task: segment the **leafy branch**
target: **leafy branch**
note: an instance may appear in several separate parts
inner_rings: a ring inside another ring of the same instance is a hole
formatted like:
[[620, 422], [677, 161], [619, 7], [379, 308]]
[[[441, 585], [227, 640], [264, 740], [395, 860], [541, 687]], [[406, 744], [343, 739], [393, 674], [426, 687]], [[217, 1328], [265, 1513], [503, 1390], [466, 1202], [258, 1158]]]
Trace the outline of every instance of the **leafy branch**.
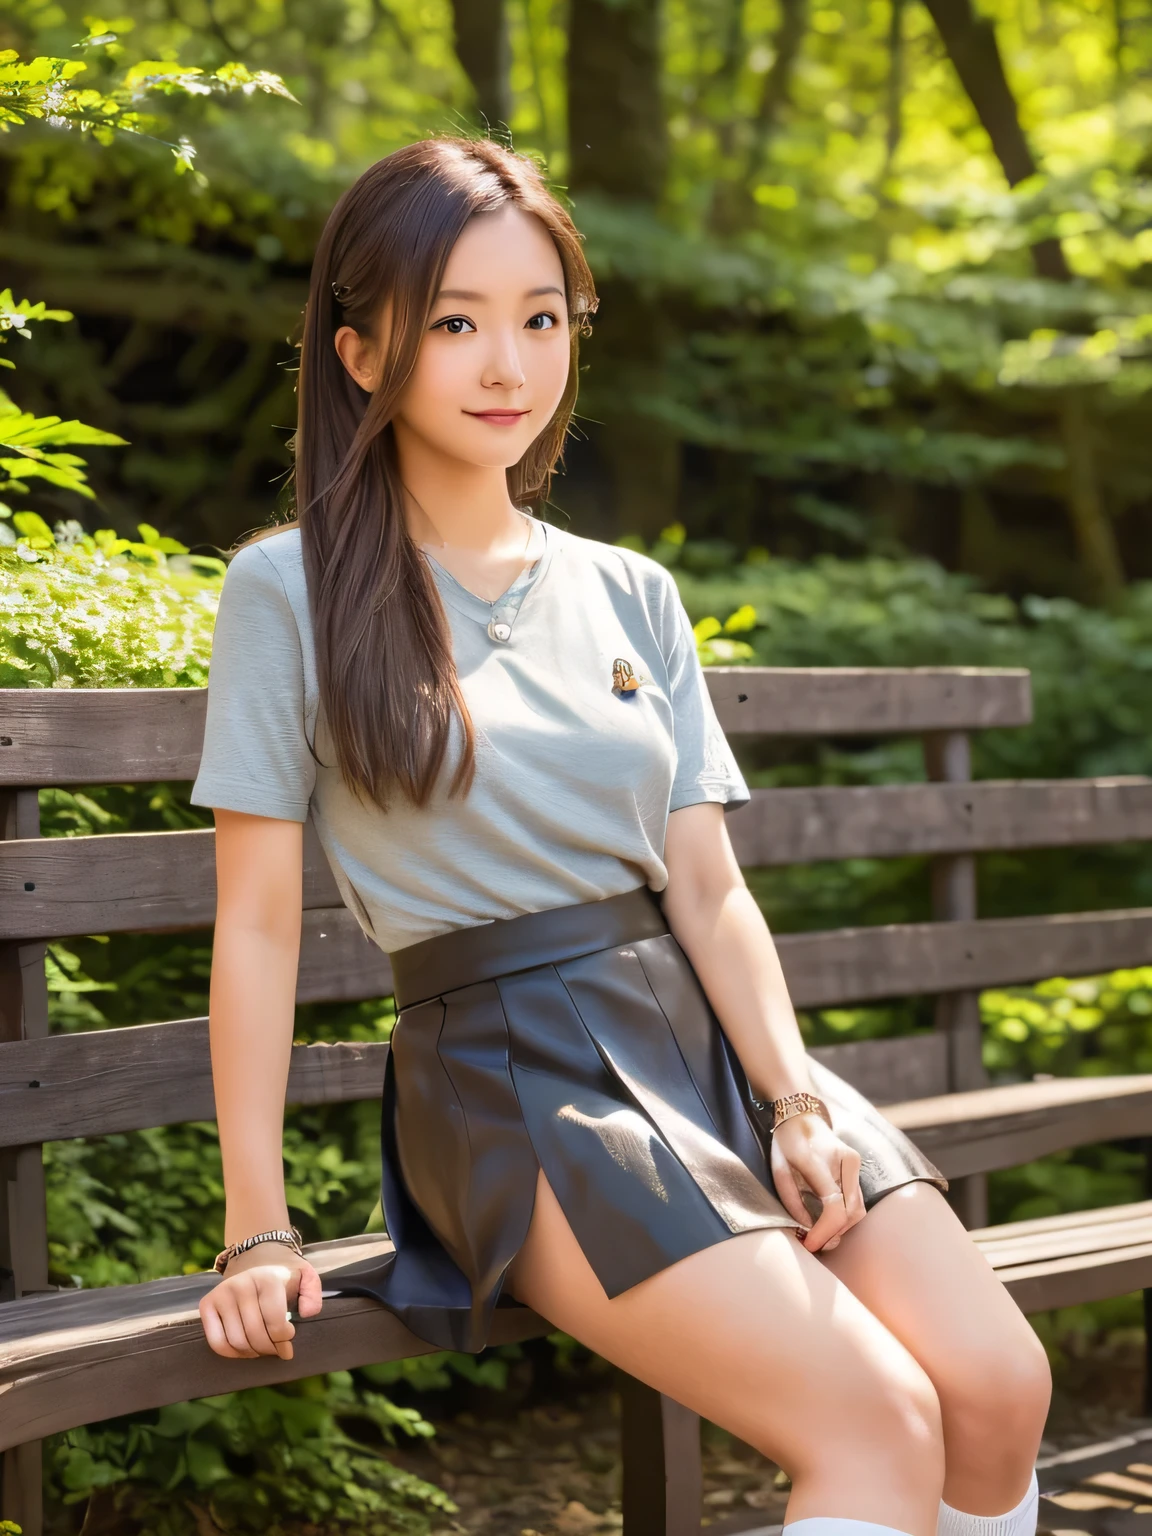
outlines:
[[[172, 61], [143, 61], [130, 66], [119, 81], [106, 90], [76, 83], [88, 67], [86, 61], [44, 56], [22, 61], [16, 50], [0, 50], [0, 131], [7, 132], [36, 123], [88, 133], [101, 145], [110, 144], [118, 131], [156, 138], [163, 119], [139, 107], [145, 96], [192, 97], [239, 92], [273, 94], [297, 101], [279, 76], [232, 61], [211, 72]], [[56, 416], [38, 417], [22, 408], [0, 389], [0, 519], [12, 519], [8, 496], [29, 492], [29, 480], [38, 480], [71, 493], [94, 499], [83, 458], [64, 450], [77, 445], [124, 446], [127, 440], [114, 433]], [[43, 302], [16, 301], [10, 288], [0, 292], [0, 346], [7, 343], [13, 333], [30, 340], [33, 322], [72, 320], [71, 311], [48, 308]], [[177, 174], [191, 171], [199, 183], [207, 184], [202, 173], [193, 170], [195, 148], [183, 135], [173, 144], [163, 140], [174, 154]], [[97, 25], [78, 47], [95, 47], [115, 43], [116, 34]], [[15, 545], [18, 537], [5, 522], [0, 522], [0, 545]], [[0, 367], [15, 368], [11, 358], [0, 356]]]

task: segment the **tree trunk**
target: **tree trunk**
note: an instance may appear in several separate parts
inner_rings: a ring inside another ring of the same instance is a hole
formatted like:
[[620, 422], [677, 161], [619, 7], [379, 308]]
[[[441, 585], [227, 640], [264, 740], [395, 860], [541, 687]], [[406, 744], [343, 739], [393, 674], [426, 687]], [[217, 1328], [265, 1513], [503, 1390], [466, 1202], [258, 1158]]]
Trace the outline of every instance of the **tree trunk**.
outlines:
[[1063, 391], [1060, 408], [1060, 428], [1067, 464], [1066, 500], [1080, 559], [1093, 597], [1102, 602], [1112, 601], [1124, 591], [1125, 578], [1112, 521], [1103, 502], [1095, 466], [1092, 429], [1083, 392], [1074, 387]]
[[508, 122], [510, 110], [508, 33], [503, 0], [453, 0], [455, 48], [459, 60], [473, 87], [477, 110], [486, 129], [490, 131]]
[[[1003, 66], [992, 21], [974, 15], [971, 0], [925, 0], [956, 71], [985, 129], [1011, 187], [1034, 175], [1036, 167]], [[1086, 398], [1080, 390], [1068, 389], [1060, 396], [1058, 423], [1066, 460], [1065, 500], [1082, 568], [1092, 594], [1098, 601], [1110, 601], [1124, 590], [1125, 577], [1112, 520], [1104, 501], [1096, 467]], [[1031, 254], [1039, 276], [1065, 282], [1072, 278], [1058, 238], [1050, 238], [1033, 244]]]
[[[668, 164], [667, 128], [661, 88], [660, 0], [571, 0], [567, 65], [570, 158], [569, 183], [578, 213], [581, 195], [595, 194], [654, 213], [660, 209]], [[663, 303], [626, 278], [616, 277], [599, 284], [601, 302], [586, 350], [592, 416], [599, 424], [589, 431], [612, 480], [613, 504], [609, 521], [618, 533], [635, 531], [650, 539], [676, 518], [680, 484], [680, 446], [675, 432], [631, 404], [645, 394], [659, 392], [664, 376], [671, 331]]]
[[889, 32], [887, 41], [888, 69], [886, 88], [886, 135], [884, 167], [881, 178], [881, 184], [889, 177], [903, 134], [903, 115], [905, 50], [904, 45], [904, 22], [905, 0], [890, 0]]
[[[717, 169], [707, 219], [708, 227], [719, 235], [730, 234], [747, 226], [748, 196], [744, 172], [751, 135], [751, 124], [733, 110], [728, 110], [716, 126], [717, 144]], [[721, 64], [709, 78], [711, 88], [718, 91], [730, 102], [735, 95], [745, 59], [744, 0], [731, 0]]]
[[762, 157], [777, 126], [783, 109], [789, 104], [794, 70], [806, 31], [808, 12], [807, 0], [780, 0], [780, 20], [774, 40], [775, 57], [765, 76], [756, 118], [756, 157], [753, 170], [758, 170]]
[[[958, 76], [990, 140], [1010, 187], [1017, 185], [1036, 173], [1037, 167], [1019, 119], [1016, 103], [1005, 74], [992, 20], [975, 15], [971, 0], [924, 0]], [[1051, 237], [1032, 246], [1032, 258], [1039, 276], [1066, 281], [1070, 275], [1059, 241]]]
[[661, 88], [660, 0], [571, 0], [567, 70], [570, 155], [569, 183], [574, 190], [594, 191], [658, 206], [663, 195], [668, 163], [667, 127]]

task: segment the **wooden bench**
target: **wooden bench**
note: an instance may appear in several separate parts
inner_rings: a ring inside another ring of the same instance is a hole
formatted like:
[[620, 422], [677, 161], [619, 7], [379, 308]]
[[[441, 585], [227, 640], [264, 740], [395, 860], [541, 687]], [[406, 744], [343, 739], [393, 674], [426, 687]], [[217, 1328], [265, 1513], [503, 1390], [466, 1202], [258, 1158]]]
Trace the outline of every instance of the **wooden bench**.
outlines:
[[[5, 1450], [1, 1513], [40, 1536], [40, 1439], [86, 1422], [210, 1394], [423, 1353], [428, 1348], [373, 1302], [341, 1297], [299, 1329], [294, 1361], [228, 1362], [209, 1352], [195, 1310], [211, 1276], [195, 1275], [91, 1292], [49, 1288], [41, 1144], [213, 1117], [207, 1020], [193, 1019], [66, 1035], [48, 1034], [44, 941], [109, 932], [168, 932], [209, 927], [214, 917], [213, 831], [39, 838], [40, 787], [191, 779], [198, 763], [205, 702], [203, 691], [0, 691], [0, 1176], [0, 1449]], [[780, 936], [778, 943], [794, 1000], [801, 1009], [928, 993], [936, 997], [936, 1030], [917, 1036], [818, 1048], [814, 1053], [867, 1093], [956, 1181], [957, 1201], [971, 1228], [984, 1227], [983, 1175], [1062, 1148], [1152, 1134], [1152, 1076], [1055, 1080], [987, 1087], [981, 1062], [977, 990], [1060, 974], [1088, 974], [1152, 961], [1152, 909], [981, 921], [975, 911], [975, 855], [984, 850], [1100, 844], [1152, 838], [1152, 781], [1140, 779], [1006, 783], [969, 782], [969, 731], [1023, 725], [1031, 718], [1028, 673], [961, 669], [793, 670], [713, 669], [708, 684], [729, 737], [922, 737], [928, 782], [880, 787], [763, 790], [728, 824], [744, 867], [921, 854], [933, 857], [933, 922]], [[1152, 1285], [1152, 1202], [977, 1231], [976, 1238], [1026, 1311], [1090, 1300]], [[685, 1410], [627, 1378], [622, 1384], [626, 1536], [694, 1536], [700, 1525], [698, 1422]], [[389, 964], [342, 906], [321, 849], [307, 829], [300, 1001], [372, 999], [391, 992]], [[355, 1043], [294, 1047], [287, 1101], [299, 1105], [378, 1097], [386, 1045]], [[321, 1271], [387, 1250], [387, 1237], [362, 1235], [310, 1248]], [[547, 1331], [531, 1313], [499, 1310], [495, 1339], [508, 1342]]]

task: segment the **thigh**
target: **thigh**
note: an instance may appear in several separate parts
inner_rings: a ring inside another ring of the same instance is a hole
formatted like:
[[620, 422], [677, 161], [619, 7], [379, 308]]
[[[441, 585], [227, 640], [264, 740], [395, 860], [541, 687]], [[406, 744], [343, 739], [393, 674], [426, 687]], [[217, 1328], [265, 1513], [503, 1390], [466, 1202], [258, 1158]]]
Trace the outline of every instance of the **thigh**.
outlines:
[[[508, 1272], [512, 1294], [611, 1362], [740, 1437], [797, 1475], [811, 1469], [814, 1455], [836, 1463], [845, 1488], [846, 1508], [800, 1511], [877, 1520], [912, 1532], [935, 1518], [940, 1484], [932, 1485], [932, 1468], [939, 1445], [938, 1407], [926, 1375], [892, 1333], [785, 1228], [739, 1233], [674, 1264], [609, 1300], [583, 1254], [542, 1171], [528, 1239]], [[898, 1446], [899, 1470], [907, 1460], [916, 1466], [903, 1493], [888, 1479], [872, 1514], [856, 1513], [874, 1471], [881, 1436]]]
[[968, 1383], [1009, 1385], [1014, 1366], [1020, 1376], [1047, 1375], [1046, 1359], [1035, 1333], [941, 1193], [928, 1183], [917, 1182], [888, 1193], [843, 1237], [835, 1250], [820, 1257], [821, 1264], [847, 1287], [903, 1343], [932, 1379], [947, 1417], [950, 1395], [965, 1395]]

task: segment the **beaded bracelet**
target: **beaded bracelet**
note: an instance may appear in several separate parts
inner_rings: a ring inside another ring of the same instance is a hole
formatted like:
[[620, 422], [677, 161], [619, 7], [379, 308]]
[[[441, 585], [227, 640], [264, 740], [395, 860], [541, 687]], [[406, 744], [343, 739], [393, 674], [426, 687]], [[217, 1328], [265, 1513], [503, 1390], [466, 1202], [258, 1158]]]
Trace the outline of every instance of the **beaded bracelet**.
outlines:
[[273, 1229], [256, 1234], [228, 1246], [217, 1255], [213, 1267], [216, 1273], [223, 1274], [231, 1259], [263, 1243], [271, 1242], [290, 1247], [297, 1256], [303, 1256], [303, 1247], [302, 1234], [293, 1226], [288, 1229]]

